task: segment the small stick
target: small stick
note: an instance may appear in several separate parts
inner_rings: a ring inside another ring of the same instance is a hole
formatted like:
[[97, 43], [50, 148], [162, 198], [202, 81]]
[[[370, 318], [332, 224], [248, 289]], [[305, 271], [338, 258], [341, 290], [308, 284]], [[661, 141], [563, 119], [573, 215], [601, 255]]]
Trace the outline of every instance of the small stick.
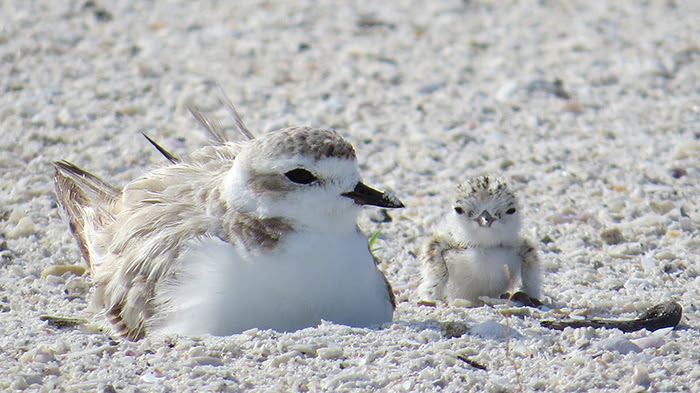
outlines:
[[486, 366], [482, 365], [479, 363], [464, 356], [458, 354], [457, 358], [475, 368], [486, 371], [487, 370]]

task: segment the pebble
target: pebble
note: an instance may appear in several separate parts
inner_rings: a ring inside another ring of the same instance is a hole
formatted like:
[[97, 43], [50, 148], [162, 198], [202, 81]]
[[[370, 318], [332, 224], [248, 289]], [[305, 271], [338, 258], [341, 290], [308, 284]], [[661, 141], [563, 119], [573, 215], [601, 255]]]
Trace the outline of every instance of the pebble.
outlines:
[[643, 253], [643, 251], [640, 244], [636, 243], [637, 244], [626, 244], [611, 246], [608, 253], [611, 257], [618, 258], [631, 258], [632, 256], [639, 255]]
[[330, 346], [325, 348], [321, 348], [317, 350], [317, 354], [320, 359], [335, 359], [343, 357], [343, 348], [336, 346]]
[[242, 332], [241, 334], [247, 335], [252, 337], [256, 337], [260, 332], [261, 331], [257, 328], [252, 328]]
[[48, 283], [55, 286], [62, 285], [65, 283], [65, 279], [61, 276], [57, 275], [48, 275], [45, 277], [41, 277]]
[[332, 389], [343, 383], [369, 380], [369, 376], [365, 373], [352, 371], [354, 370], [352, 369], [346, 370], [333, 377], [326, 380], [326, 384], [325, 388], [329, 391], [337, 391], [341, 389]]
[[16, 226], [6, 233], [6, 237], [9, 239], [14, 239], [26, 236], [35, 233], [37, 229], [36, 226], [30, 217], [24, 216], [17, 222]]
[[56, 359], [53, 351], [47, 348], [42, 348], [36, 355], [34, 359], [34, 361], [41, 363], [46, 363], [54, 361], [56, 361]]
[[681, 351], [681, 347], [678, 343], [674, 342], [668, 342], [660, 347], [658, 352], [662, 355], [666, 355], [680, 353]]
[[453, 303], [453, 306], [458, 307], [465, 307], [469, 308], [470, 307], [474, 307], [475, 305], [474, 303], [468, 300], [457, 298], [459, 299], [455, 299]]
[[598, 342], [598, 346], [602, 349], [612, 351], [616, 351], [624, 355], [631, 352], [640, 352], [643, 350], [634, 343], [628, 339], [623, 337], [616, 337], [604, 339]]
[[[500, 323], [496, 322], [485, 322], [476, 324], [469, 328], [470, 333], [484, 338], [502, 341], [506, 339], [506, 326]], [[522, 335], [512, 328], [509, 328], [508, 331], [509, 339], [518, 339], [522, 337]]]
[[692, 157], [697, 157], [700, 153], [700, 140], [690, 140], [682, 143], [677, 146], [674, 156], [675, 159], [682, 159]]
[[652, 201], [648, 203], [651, 210], [658, 214], [662, 215], [668, 213], [674, 206], [673, 202], [669, 201], [662, 201], [660, 202]]
[[426, 343], [431, 342], [435, 342], [441, 340], [443, 336], [442, 335], [441, 333], [434, 329], [425, 329], [419, 333], [419, 337], [422, 342]]
[[579, 114], [583, 112], [583, 107], [582, 109], [581, 105], [574, 101], [569, 101], [565, 102], [561, 109], [564, 112], [568, 112], [576, 114]]
[[221, 366], [224, 362], [219, 358], [212, 356], [196, 356], [198, 357], [193, 357], [189, 363], [193, 366], [197, 365], [216, 366]]
[[654, 257], [659, 260], [671, 260], [676, 259], [676, 255], [672, 252], [668, 251], [662, 251], [657, 253], [656, 253]]
[[278, 366], [289, 361], [290, 360], [303, 354], [299, 351], [297, 351], [293, 350], [285, 353], [272, 359], [269, 364], [273, 366]]
[[611, 211], [615, 213], [619, 213], [627, 206], [627, 202], [624, 200], [617, 200], [609, 203], [608, 208]]
[[91, 355], [96, 354], [94, 355], [102, 356], [105, 352], [109, 354], [113, 354], [117, 349], [116, 345], [106, 344], [95, 348], [91, 348], [81, 351], [76, 352], [68, 353], [62, 356], [59, 360], [74, 359], [80, 358]]
[[653, 348], [659, 348], [663, 346], [666, 341], [661, 337], [653, 335], [649, 336], [643, 337], [631, 340], [630, 341], [637, 346], [642, 349]]
[[84, 294], [89, 292], [91, 285], [87, 280], [81, 277], [75, 277], [67, 282], [65, 286], [65, 291], [69, 294]]
[[628, 224], [629, 228], [632, 229], [640, 227], [653, 227], [667, 224], [667, 219], [663, 216], [652, 214], [650, 214], [639, 218], [633, 221]]
[[188, 351], [188, 357], [193, 358], [202, 357], [207, 356], [207, 351], [205, 347], [201, 346], [195, 346]]
[[645, 255], [640, 258], [640, 261], [645, 272], [648, 273], [654, 273], [658, 271], [657, 265], [656, 264], [653, 260], [652, 258], [647, 255]]
[[147, 383], [151, 383], [156, 382], [162, 378], [157, 376], [151, 372], [146, 372], [148, 373], [143, 374], [140, 379], [144, 382]]
[[316, 346], [309, 344], [296, 344], [289, 347], [290, 350], [295, 350], [307, 355], [316, 356], [317, 352], [316, 350]]
[[680, 225], [682, 230], [686, 232], [694, 232], [697, 227], [697, 226], [690, 217], [681, 217], [679, 220]]
[[625, 241], [625, 239], [621, 231], [617, 228], [611, 228], [602, 231], [600, 235], [602, 239], [606, 244], [613, 245], [621, 243]]
[[228, 342], [224, 347], [224, 351], [229, 353], [232, 357], [237, 357], [242, 355], [243, 351], [243, 350], [240, 345], [237, 344], [232, 342]]
[[52, 265], [42, 270], [40, 274], [41, 278], [46, 278], [49, 276], [61, 276], [68, 272], [73, 274], [77, 276], [81, 276], [86, 272], [86, 267], [82, 265]]
[[458, 338], [462, 336], [470, 330], [468, 326], [462, 322], [456, 321], [449, 321], [441, 323], [441, 329], [442, 335], [446, 338]]
[[646, 366], [640, 364], [635, 366], [634, 371], [632, 378], [632, 382], [633, 384], [645, 387], [649, 387], [652, 381], [651, 377], [650, 377]]
[[74, 124], [74, 120], [73, 117], [70, 112], [67, 108], [63, 107], [64, 108], [61, 108], [56, 116], [56, 124], [63, 126], [70, 126]]
[[117, 109], [116, 112], [119, 115], [128, 116], [145, 114], [147, 112], [147, 108], [145, 106], [138, 104], [126, 104]]
[[15, 376], [15, 380], [14, 381], [11, 385], [11, 390], [17, 391], [18, 390], [24, 390], [28, 388], [29, 386], [26, 380], [23, 376]]

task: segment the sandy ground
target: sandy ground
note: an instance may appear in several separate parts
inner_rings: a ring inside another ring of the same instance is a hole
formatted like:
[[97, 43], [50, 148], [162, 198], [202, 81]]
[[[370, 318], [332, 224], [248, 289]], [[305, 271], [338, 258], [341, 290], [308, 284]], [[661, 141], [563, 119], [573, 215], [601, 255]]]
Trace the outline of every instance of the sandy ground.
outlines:
[[[341, 2], [319, 1], [125, 1], [121, 2], [8, 0], [0, 2], [0, 366], [0, 391], [215, 391], [700, 391], [700, 180], [700, 3], [696, 1], [519, 1]], [[143, 130], [179, 155], [206, 143], [186, 108], [189, 103], [217, 112], [229, 123], [216, 99], [217, 81], [236, 104], [250, 128], [259, 132], [293, 124], [338, 128], [355, 145], [366, 183], [396, 192], [408, 208], [391, 212], [392, 222], [377, 223], [377, 211], [367, 208], [359, 222], [366, 234], [381, 230], [377, 253], [400, 301], [393, 323], [380, 329], [358, 329], [329, 324], [292, 333], [253, 331], [229, 337], [159, 337], [130, 342], [95, 331], [91, 324], [80, 328], [57, 328], [40, 319], [43, 314], [90, 319], [91, 277], [68, 273], [42, 278], [41, 272], [53, 265], [80, 264], [78, 249], [59, 215], [53, 190], [51, 160], [67, 159], [120, 186], [164, 160], [138, 133]], [[474, 307], [418, 307], [418, 249], [439, 218], [450, 209], [451, 193], [461, 180], [485, 172], [507, 177], [523, 204], [525, 234], [537, 243], [544, 266], [544, 309], [523, 308], [506, 320], [502, 305]], [[673, 298], [685, 308], [681, 324], [673, 331], [623, 333], [614, 329], [547, 330], [539, 320], [567, 317], [634, 317], [651, 305]], [[623, 236], [618, 244], [608, 244], [604, 232], [617, 228]]]

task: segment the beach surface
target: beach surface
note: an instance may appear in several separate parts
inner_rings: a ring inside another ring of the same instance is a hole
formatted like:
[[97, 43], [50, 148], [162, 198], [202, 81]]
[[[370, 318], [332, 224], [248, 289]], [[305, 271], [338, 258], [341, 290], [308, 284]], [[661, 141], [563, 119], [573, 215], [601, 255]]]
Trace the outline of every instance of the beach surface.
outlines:
[[[8, 0], [0, 2], [0, 371], [0, 391], [141, 392], [365, 392], [528, 392], [700, 392], [700, 11], [700, 1], [438, 1], [352, 2], [316, 1], [40, 1]], [[77, 245], [61, 217], [54, 192], [52, 161], [65, 159], [119, 186], [167, 161], [140, 135], [143, 131], [178, 156], [206, 145], [206, 137], [186, 108], [193, 105], [211, 113], [229, 128], [233, 123], [218, 99], [220, 85], [256, 134], [292, 125], [335, 128], [354, 144], [365, 183], [395, 193], [407, 207], [384, 214], [368, 206], [358, 221], [367, 237], [381, 231], [373, 247], [399, 301], [393, 323], [369, 330], [328, 323], [291, 333], [255, 330], [227, 337], [163, 336], [133, 342], [99, 331], [90, 306], [93, 288], [89, 272], [56, 270], [59, 265], [83, 265]], [[496, 301], [481, 307], [419, 305], [420, 248], [450, 209], [454, 191], [458, 183], [482, 173], [504, 177], [521, 201], [524, 235], [536, 244], [543, 266], [543, 308], [527, 308]], [[675, 329], [624, 333], [616, 329], [548, 329], [539, 324], [546, 319], [634, 318], [652, 306], [673, 299], [683, 307], [683, 318]], [[87, 324], [63, 326], [46, 320], [45, 316], [88, 320]]]

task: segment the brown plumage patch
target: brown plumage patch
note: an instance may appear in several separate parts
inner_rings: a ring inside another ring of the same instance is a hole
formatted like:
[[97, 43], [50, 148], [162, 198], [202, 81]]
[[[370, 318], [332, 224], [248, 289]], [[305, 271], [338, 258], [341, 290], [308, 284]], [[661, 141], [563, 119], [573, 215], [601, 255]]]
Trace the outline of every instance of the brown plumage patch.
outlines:
[[247, 184], [248, 188], [257, 194], [278, 193], [288, 192], [295, 189], [294, 185], [285, 177], [283, 175], [275, 174], [268, 174], [257, 172], [249, 178]]
[[294, 127], [268, 133], [264, 138], [255, 139], [252, 143], [258, 144], [260, 146], [255, 150], [273, 152], [273, 155], [281, 154], [288, 155], [301, 155], [310, 156], [317, 160], [323, 158], [356, 159], [355, 151], [351, 144], [344, 139], [340, 134], [333, 130], [317, 129], [306, 127]]
[[452, 245], [448, 244], [445, 239], [438, 237], [432, 237], [425, 247], [424, 256], [425, 254], [424, 263], [429, 269], [432, 275], [436, 280], [441, 282], [447, 280], [449, 273], [446, 263], [445, 254], [449, 251], [454, 249]]
[[271, 218], [263, 219], [257, 218], [244, 214], [235, 212], [231, 212], [226, 222], [228, 226], [226, 229], [229, 234], [229, 239], [226, 239], [230, 242], [236, 238], [240, 239], [245, 247], [250, 251], [256, 249], [273, 249], [282, 237], [293, 230], [292, 226], [284, 220], [280, 218]]
[[470, 179], [457, 187], [458, 203], [462, 203], [469, 198], [475, 198], [482, 202], [489, 200], [506, 200], [510, 202], [510, 205], [515, 206], [516, 197], [510, 190], [507, 185], [503, 180], [496, 178], [492, 178], [488, 176], [480, 176]]

